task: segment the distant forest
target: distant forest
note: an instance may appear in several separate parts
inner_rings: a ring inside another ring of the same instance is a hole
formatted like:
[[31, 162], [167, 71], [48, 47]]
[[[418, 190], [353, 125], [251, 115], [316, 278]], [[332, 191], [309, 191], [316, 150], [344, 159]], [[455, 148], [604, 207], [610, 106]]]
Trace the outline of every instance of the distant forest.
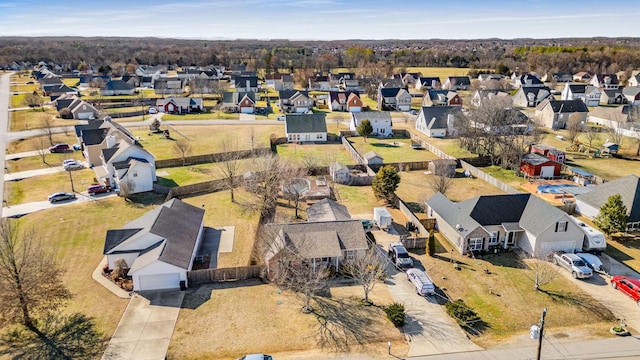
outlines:
[[335, 68], [359, 68], [378, 65], [389, 67], [459, 67], [475, 69], [495, 69], [506, 74], [516, 68], [540, 73], [555, 72], [573, 73], [588, 70], [599, 73], [612, 73], [640, 68], [640, 38], [580, 38], [503, 40], [499, 39], [465, 40], [357, 40], [331, 41], [245, 40], [189, 40], [181, 39], [97, 37], [93, 38], [73, 37], [0, 37], [0, 64], [7, 64], [16, 61], [51, 61], [71, 69], [80, 68], [84, 64], [111, 66], [113, 64], [130, 65], [166, 65], [191, 66], [247, 64], [249, 68], [266, 70], [267, 72], [304, 70], [325, 71]]

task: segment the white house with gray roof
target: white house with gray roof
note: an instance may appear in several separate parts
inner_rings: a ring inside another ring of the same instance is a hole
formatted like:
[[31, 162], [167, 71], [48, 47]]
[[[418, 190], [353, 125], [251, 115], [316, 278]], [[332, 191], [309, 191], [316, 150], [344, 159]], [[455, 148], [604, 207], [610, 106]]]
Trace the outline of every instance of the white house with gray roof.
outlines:
[[387, 111], [381, 111], [379, 112], [351, 112], [351, 114], [349, 126], [349, 130], [357, 133], [357, 129], [363, 120], [369, 120], [373, 129], [372, 136], [392, 136], [392, 120], [391, 113]]
[[183, 202], [174, 198], [130, 222], [120, 229], [108, 230], [106, 234], [103, 254], [107, 257], [108, 269], [113, 270], [119, 258], [125, 261], [128, 267], [128, 275], [132, 277], [134, 291], [138, 291], [179, 288], [182, 281], [188, 286], [187, 272], [191, 270], [202, 238], [204, 219], [204, 209]]
[[327, 142], [327, 128], [324, 114], [287, 114], [285, 121], [285, 132], [288, 142]]
[[459, 106], [423, 106], [420, 111], [415, 122], [415, 129], [428, 136], [428, 137], [439, 138], [443, 138], [451, 134], [455, 133], [454, 123], [457, 116], [462, 116]]
[[427, 215], [431, 218], [435, 218], [437, 228], [454, 247], [462, 254], [473, 252], [492, 251], [517, 247], [532, 256], [543, 257], [554, 251], [572, 252], [576, 249], [582, 249], [583, 232], [568, 214], [532, 194], [514, 194], [481, 196], [460, 202], [452, 202], [441, 193], [437, 193], [427, 201]]
[[627, 225], [628, 231], [636, 231], [640, 230], [640, 178], [636, 175], [632, 174], [597, 186], [592, 191], [582, 194], [576, 195], [576, 211], [581, 214], [591, 219], [595, 218], [598, 214], [602, 205], [604, 205], [610, 196], [618, 194], [621, 196], [623, 203], [627, 209], [628, 213]]

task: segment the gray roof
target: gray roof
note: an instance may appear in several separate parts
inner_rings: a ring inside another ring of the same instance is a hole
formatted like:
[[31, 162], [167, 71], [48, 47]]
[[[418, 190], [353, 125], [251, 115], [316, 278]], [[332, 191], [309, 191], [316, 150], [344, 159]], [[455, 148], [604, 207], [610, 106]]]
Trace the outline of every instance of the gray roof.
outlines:
[[640, 92], [640, 87], [636, 86], [630, 86], [622, 89], [622, 92], [624, 95], [636, 97]]
[[292, 133], [316, 133], [327, 132], [327, 130], [325, 118], [325, 114], [321, 113], [322, 114], [294, 114], [286, 115], [285, 126], [285, 133], [289, 134]]
[[576, 199], [584, 202], [599, 209], [607, 200], [611, 196], [617, 194], [621, 195], [623, 203], [626, 207], [629, 215], [628, 222], [635, 222], [640, 221], [640, 178], [636, 175], [628, 175], [628, 176], [611, 181], [598, 186], [593, 191], [583, 194], [576, 195]]
[[356, 120], [358, 124], [363, 120], [367, 119], [370, 120], [387, 120], [391, 121], [392, 120], [391, 113], [387, 111], [371, 111], [367, 112], [359, 112], [351, 113], [351, 114]]
[[456, 106], [431, 106], [429, 107], [422, 107], [421, 112], [424, 116], [426, 124], [429, 129], [443, 129], [447, 128], [447, 120], [449, 114], [454, 114], [454, 116], [460, 115], [460, 108]]
[[105, 241], [104, 250], [104, 254], [109, 252], [124, 241], [128, 239], [132, 236], [144, 229], [140, 228], [126, 228], [124, 229], [107, 230]]
[[96, 145], [102, 143], [109, 132], [109, 128], [98, 128], [96, 129], [82, 129], [81, 132], [82, 141], [84, 145]]
[[450, 83], [456, 82], [455, 83], [455, 85], [470, 85], [470, 78], [467, 76], [450, 76], [446, 79], [448, 79]]
[[366, 153], [362, 156], [367, 160], [370, 160], [377, 157], [381, 159], [383, 159], [383, 157], [379, 154], [373, 151], [370, 151]]
[[105, 162], [108, 162], [119, 149], [119, 143], [115, 143], [117, 144], [111, 148], [102, 149], [102, 153]]
[[534, 153], [530, 153], [522, 156], [522, 161], [530, 164], [535, 166], [538, 165], [544, 164], [550, 162], [556, 162], [547, 157]]
[[539, 104], [538, 109], [541, 109], [545, 107], [547, 103], [550, 105], [554, 113], [585, 113], [589, 112], [589, 111], [586, 105], [583, 101], [578, 99], [574, 100], [555, 100], [552, 98], [548, 98], [543, 102]]
[[298, 90], [293, 89], [291, 90], [280, 90], [279, 93], [279, 99], [289, 99], [295, 95], [297, 93], [299, 93], [303, 95], [308, 97], [308, 91]]
[[386, 88], [381, 88], [380, 91], [382, 97], [397, 97], [401, 90], [405, 90], [406, 91], [404, 88], [400, 87], [392, 87], [394, 88], [388, 87], [384, 87]]
[[348, 210], [345, 206], [331, 199], [326, 198], [316, 203], [309, 206], [306, 211], [308, 220], [309, 222], [324, 221], [349, 220], [351, 219], [351, 215]]
[[112, 80], [108, 82], [105, 85], [104, 89], [107, 90], [114, 90], [114, 91], [118, 90], [129, 91], [135, 88], [125, 81], [121, 80]]
[[99, 128], [102, 125], [103, 121], [99, 120], [95, 120], [93, 121], [89, 121], [87, 124], [75, 125], [74, 129], [77, 137], [81, 137], [84, 130], [95, 129]]

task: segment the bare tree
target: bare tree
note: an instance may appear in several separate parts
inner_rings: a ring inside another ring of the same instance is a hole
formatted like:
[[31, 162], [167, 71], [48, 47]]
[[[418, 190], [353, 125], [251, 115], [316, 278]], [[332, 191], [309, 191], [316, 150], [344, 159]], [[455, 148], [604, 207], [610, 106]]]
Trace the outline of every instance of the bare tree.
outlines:
[[173, 146], [173, 150], [174, 154], [182, 159], [182, 166], [185, 166], [186, 162], [186, 157], [190, 154], [192, 150], [192, 146], [190, 142], [185, 139], [181, 139], [174, 142]]
[[32, 231], [21, 232], [14, 221], [3, 218], [0, 222], [0, 301], [2, 305], [0, 309], [0, 326], [14, 325], [20, 325], [44, 339], [44, 335], [39, 327], [39, 320], [46, 320], [58, 310], [71, 296], [70, 292], [64, 286], [61, 279], [63, 272], [55, 261], [55, 256], [46, 252]]
[[576, 139], [582, 130], [584, 126], [582, 122], [581, 115], [578, 113], [574, 113], [569, 116], [567, 123], [568, 139], [573, 143]]
[[35, 137], [34, 137], [30, 140], [33, 146], [36, 150], [41, 158], [43, 164], [47, 164], [46, 159], [46, 155], [48, 152], [48, 146], [46, 141], [47, 139], [43, 136], [37, 136]]
[[292, 163], [284, 161], [276, 155], [270, 153], [266, 156], [259, 158], [253, 158], [251, 166], [253, 172], [244, 175], [244, 187], [249, 193], [253, 195], [253, 200], [243, 204], [245, 209], [252, 212], [259, 211], [262, 216], [272, 216], [275, 212], [277, 206], [279, 194], [285, 180], [295, 177], [299, 177], [300, 168]]
[[133, 184], [128, 180], [130, 179], [125, 179], [119, 183], [119, 188], [118, 195], [126, 200], [130, 200], [134, 192], [134, 188]]
[[52, 116], [48, 114], [41, 114], [39, 119], [42, 127], [42, 131], [44, 135], [46, 135], [48, 140], [49, 140], [50, 145], [53, 146], [54, 145], [53, 138], [54, 133], [53, 120]]
[[618, 144], [620, 148], [622, 147], [623, 131], [623, 126], [627, 121], [628, 116], [620, 112], [614, 112], [611, 117], [611, 122], [608, 128], [607, 134], [608, 138], [607, 142], [612, 142]]
[[45, 110], [42, 106], [44, 101], [43, 100], [42, 96], [36, 91], [32, 92], [34, 93], [29, 93], [24, 97], [23, 104], [27, 106], [32, 108], [36, 108], [41, 107], [43, 112]]
[[558, 274], [557, 270], [550, 262], [546, 261], [547, 256], [552, 256], [552, 253], [538, 253], [534, 258], [526, 259], [521, 259], [526, 265], [529, 271], [524, 273], [534, 284], [534, 290], [538, 291], [543, 286], [548, 284], [553, 281]]
[[363, 256], [357, 257], [351, 260], [348, 260], [342, 263], [342, 271], [353, 278], [362, 288], [364, 293], [364, 301], [370, 304], [369, 295], [378, 280], [385, 277], [384, 267], [375, 248], [369, 248]]
[[583, 132], [583, 136], [588, 144], [588, 148], [586, 149], [585, 153], [588, 153], [592, 147], [593, 142], [599, 139], [599, 134], [592, 126], [588, 126], [585, 128], [585, 132]]
[[453, 185], [453, 178], [445, 176], [443, 176], [435, 175], [431, 181], [430, 182], [430, 186], [433, 191], [438, 192], [445, 194], [448, 189]]
[[230, 192], [232, 202], [235, 202], [234, 190], [237, 185], [240, 168], [240, 162], [241, 158], [237, 144], [233, 139], [224, 139], [222, 142], [222, 153], [220, 153], [221, 161], [217, 163], [217, 168], [225, 182], [225, 186]]

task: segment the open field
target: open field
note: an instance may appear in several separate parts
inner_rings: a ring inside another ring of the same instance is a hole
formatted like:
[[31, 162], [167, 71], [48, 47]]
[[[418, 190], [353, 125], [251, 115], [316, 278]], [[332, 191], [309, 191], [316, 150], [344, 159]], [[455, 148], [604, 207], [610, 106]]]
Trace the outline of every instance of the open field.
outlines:
[[[44, 135], [43, 136], [20, 140], [14, 141], [7, 145], [7, 153], [16, 153], [37, 150], [41, 139], [45, 139], [45, 144], [48, 148], [49, 141], [48, 140], [48, 136]], [[77, 138], [75, 137], [75, 133], [72, 128], [66, 135], [63, 133], [52, 134], [53, 143], [66, 143], [70, 144], [77, 143]], [[47, 153], [47, 158], [49, 155]]]
[[609, 328], [615, 324], [616, 319], [611, 312], [598, 302], [583, 292], [568, 279], [558, 274], [549, 284], [542, 286], [543, 291], [535, 291], [532, 279], [532, 271], [527, 269], [527, 264], [530, 260], [521, 260], [513, 253], [484, 255], [484, 259], [472, 259], [455, 254], [453, 258], [461, 264], [461, 271], [453, 271], [450, 259], [452, 246], [439, 234], [435, 234], [439, 243], [435, 256], [421, 255], [416, 256], [434, 280], [437, 286], [444, 290], [451, 299], [463, 299], [464, 303], [478, 313], [484, 324], [479, 323], [474, 327], [481, 335], [471, 337], [473, 341], [485, 347], [506, 341], [515, 336], [528, 335], [529, 327], [538, 321], [543, 308], [548, 308], [545, 330], [549, 336], [555, 333], [563, 333], [570, 328], [583, 332], [589, 336], [609, 336]]
[[302, 165], [307, 164], [314, 164], [317, 166], [327, 166], [337, 161], [343, 164], [356, 164], [355, 160], [352, 159], [342, 144], [333, 143], [329, 144], [305, 144], [286, 143], [277, 146], [277, 152], [279, 157], [292, 160]]
[[[47, 200], [48, 195], [60, 191], [71, 192], [71, 184], [68, 172], [59, 172], [59, 173], [43, 175], [24, 179], [16, 181], [9, 181], [4, 183], [5, 189], [5, 196], [8, 206], [22, 203]], [[71, 172], [76, 192], [85, 191], [90, 184], [94, 183], [95, 173], [90, 169], [86, 169]]]
[[[246, 354], [259, 352], [274, 355], [287, 351], [322, 349], [323, 353], [371, 352], [374, 357], [386, 356], [386, 341], [392, 341], [394, 353], [405, 354], [408, 348], [403, 336], [386, 318], [381, 309], [375, 306], [361, 306], [357, 300], [363, 296], [360, 287], [352, 286], [330, 288], [330, 298], [320, 297], [311, 303], [317, 313], [305, 314], [300, 311], [302, 299], [289, 291], [282, 291], [271, 285], [258, 282], [245, 282], [205, 285], [187, 291], [169, 350], [168, 357], [178, 359], [201, 359], [205, 358], [234, 359]], [[384, 284], [377, 284], [371, 294], [375, 304], [386, 305], [393, 302]], [[323, 330], [334, 331], [335, 339]]]
[[54, 108], [49, 108], [44, 111], [41, 109], [15, 111], [10, 113], [10, 131], [17, 131], [30, 130], [44, 128], [42, 122], [42, 118], [46, 116], [53, 118], [52, 122], [52, 126], [56, 127], [59, 126], [72, 126], [78, 124], [78, 120], [66, 120], [57, 118], [57, 113]]
[[[269, 140], [272, 133], [276, 136], [284, 136], [284, 132], [283, 125], [265, 126], [237, 125], [220, 125], [190, 126], [173, 126], [169, 127], [173, 139], [178, 140], [186, 138], [192, 144], [192, 151], [190, 155], [197, 155], [222, 152], [224, 140], [231, 140], [236, 144], [238, 150], [246, 150], [251, 149], [251, 138], [253, 133], [254, 141], [254, 148], [269, 147]], [[173, 150], [173, 140], [167, 140], [162, 138], [157, 134], [149, 135], [148, 127], [144, 126], [134, 127], [129, 129], [134, 135], [140, 137], [139, 141], [143, 147], [155, 155], [157, 159], [177, 158]]]
[[128, 112], [132, 112], [141, 111], [141, 107], [139, 106], [129, 106], [131, 107], [112, 108], [104, 109], [105, 114], [115, 114]]
[[[416, 202], [422, 205], [424, 201], [432, 196], [435, 192], [430, 185], [435, 177], [434, 175], [427, 175], [422, 171], [416, 171], [406, 172], [404, 171], [400, 173], [401, 181], [396, 192], [397, 195], [406, 202]], [[501, 190], [478, 178], [464, 178], [460, 172], [453, 180], [451, 187], [447, 190], [446, 195], [451, 201], [462, 201], [481, 195], [504, 194]]]
[[[94, 319], [98, 328], [107, 339], [112, 335], [128, 302], [126, 299], [120, 299], [93, 280], [91, 274], [101, 261], [106, 230], [120, 227], [153, 208], [140, 203], [130, 203], [118, 198], [92, 203], [61, 207], [38, 212], [27, 215], [18, 220], [22, 230], [33, 229], [37, 237], [43, 242], [45, 247], [55, 252], [57, 259], [65, 271], [63, 281], [73, 295], [66, 309], [69, 313], [80, 312]], [[154, 198], [146, 199], [145, 204]]]
[[466, 76], [470, 70], [467, 68], [458, 68], [436, 67], [407, 67], [406, 70], [408, 72], [417, 72], [421, 73], [425, 77], [439, 77], [443, 85], [448, 76]]
[[362, 155], [363, 155], [370, 151], [373, 151], [379, 154], [383, 158], [385, 163], [394, 163], [420, 161], [427, 161], [439, 158], [436, 155], [426, 150], [416, 150], [411, 148], [411, 139], [388, 139], [368, 138], [365, 142], [363, 137], [350, 137], [348, 140], [352, 143], [355, 149]]

